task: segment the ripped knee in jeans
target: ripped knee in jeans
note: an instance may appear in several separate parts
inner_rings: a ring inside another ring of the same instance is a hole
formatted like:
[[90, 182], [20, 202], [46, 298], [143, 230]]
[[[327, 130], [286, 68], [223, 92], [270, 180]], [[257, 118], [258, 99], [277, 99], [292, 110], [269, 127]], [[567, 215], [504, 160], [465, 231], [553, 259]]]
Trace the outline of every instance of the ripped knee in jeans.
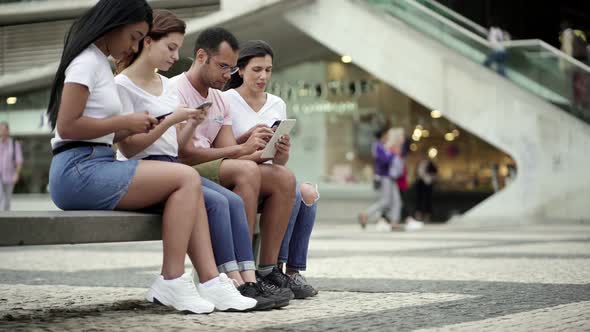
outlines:
[[317, 203], [318, 199], [319, 201], [320, 196], [317, 185], [318, 184], [314, 184], [307, 182], [300, 184], [300, 190], [303, 204], [304, 203], [307, 207], [312, 206]]

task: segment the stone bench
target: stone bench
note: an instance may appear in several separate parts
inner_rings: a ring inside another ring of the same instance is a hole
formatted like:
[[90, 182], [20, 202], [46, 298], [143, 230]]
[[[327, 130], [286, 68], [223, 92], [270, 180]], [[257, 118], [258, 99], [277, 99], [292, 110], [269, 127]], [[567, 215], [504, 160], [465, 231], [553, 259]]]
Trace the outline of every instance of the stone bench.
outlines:
[[[148, 241], [161, 240], [161, 215], [145, 213], [113, 211], [11, 211], [0, 213], [0, 246], [41, 245], [121, 242]], [[254, 235], [253, 246], [255, 257], [258, 257], [260, 245], [258, 230]]]

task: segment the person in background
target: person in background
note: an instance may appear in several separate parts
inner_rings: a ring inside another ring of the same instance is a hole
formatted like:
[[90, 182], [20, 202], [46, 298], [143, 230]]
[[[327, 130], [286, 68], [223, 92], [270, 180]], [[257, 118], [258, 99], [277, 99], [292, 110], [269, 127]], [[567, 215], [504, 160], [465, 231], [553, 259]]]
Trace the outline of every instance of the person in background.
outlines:
[[[385, 214], [387, 219], [392, 221], [396, 219], [392, 214], [392, 207], [395, 206], [399, 196], [399, 191], [395, 179], [390, 175], [392, 162], [396, 155], [389, 151], [386, 145], [389, 139], [389, 129], [383, 128], [375, 132], [376, 140], [373, 144], [372, 148], [372, 152], [374, 159], [374, 173], [379, 191], [379, 200], [372, 205], [366, 210], [359, 213], [358, 220], [362, 228], [365, 229], [369, 219], [377, 215]], [[378, 230], [385, 229], [380, 225]]]
[[494, 192], [498, 192], [500, 189], [499, 170], [499, 165], [496, 163], [495, 162], [492, 166], [491, 171], [491, 181]]
[[[404, 165], [402, 174], [397, 180], [397, 184], [399, 188], [402, 202], [402, 208], [401, 217], [403, 220], [409, 214], [408, 210], [407, 205], [403, 203], [408, 201], [408, 191], [407, 166], [407, 157], [410, 152], [410, 146], [412, 141], [410, 137], [405, 136], [403, 139], [403, 142], [401, 146], [400, 156], [404, 161]], [[406, 219], [406, 228], [408, 224]]]
[[[571, 82], [571, 97], [573, 101], [573, 105], [574, 109], [581, 110], [590, 106], [590, 76], [586, 72], [564, 58], [559, 58], [559, 67]], [[583, 63], [587, 60], [587, 52], [588, 44], [586, 35], [582, 30], [574, 29], [569, 21], [563, 21], [561, 24], [561, 32], [559, 38], [561, 49], [564, 53]]]
[[16, 183], [18, 182], [23, 160], [21, 147], [19, 142], [10, 137], [10, 133], [9, 124], [6, 122], [0, 122], [0, 211], [9, 211], [13, 189]]
[[484, 66], [489, 67], [494, 63], [496, 63], [496, 70], [501, 76], [506, 76], [505, 66], [507, 58], [507, 53], [503, 42], [510, 40], [510, 35], [505, 31], [500, 28], [498, 24], [494, 22], [491, 26], [488, 32], [488, 40], [490, 44], [492, 51], [488, 55], [484, 62]]
[[401, 194], [398, 183], [399, 179], [403, 176], [405, 165], [405, 160], [401, 154], [404, 138], [404, 132], [403, 128], [390, 128], [388, 134], [388, 139], [385, 146], [389, 152], [393, 154], [393, 157], [389, 169], [389, 175], [394, 181], [391, 189], [392, 199], [390, 208], [382, 211], [381, 217], [376, 224], [376, 230], [383, 232], [400, 229], [401, 212], [403, 206], [403, 202], [401, 198]]
[[409, 222], [419, 221], [426, 222], [430, 221], [432, 213], [432, 202], [433, 186], [436, 180], [438, 171], [436, 166], [430, 158], [426, 155], [424, 155], [419, 162], [417, 168], [416, 195], [416, 204], [415, 219], [410, 219]]
[[578, 29], [574, 29], [569, 21], [563, 21], [561, 24], [561, 32], [559, 36], [559, 40], [561, 45], [561, 50], [568, 55], [580, 61], [585, 62], [587, 55], [586, 48], [588, 45], [587, 37], [584, 31]]

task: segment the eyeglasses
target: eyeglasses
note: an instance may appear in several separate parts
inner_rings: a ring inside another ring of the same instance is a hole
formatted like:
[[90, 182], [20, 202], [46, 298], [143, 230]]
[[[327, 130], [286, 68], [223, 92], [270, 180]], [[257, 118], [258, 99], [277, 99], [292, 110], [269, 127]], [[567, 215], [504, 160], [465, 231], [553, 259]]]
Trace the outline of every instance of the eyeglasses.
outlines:
[[234, 67], [224, 64], [220, 64], [209, 55], [209, 57], [208, 59], [212, 61], [220, 68], [221, 72], [225, 74], [229, 73], [231, 76], [239, 71], [239, 67], [236, 66]]

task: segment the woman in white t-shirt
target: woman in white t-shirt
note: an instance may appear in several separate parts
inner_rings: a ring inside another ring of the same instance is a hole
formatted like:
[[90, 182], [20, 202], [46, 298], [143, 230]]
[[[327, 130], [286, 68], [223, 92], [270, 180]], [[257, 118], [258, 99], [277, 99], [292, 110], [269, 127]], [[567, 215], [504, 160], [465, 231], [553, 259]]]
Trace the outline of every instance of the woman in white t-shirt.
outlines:
[[163, 262], [161, 273], [148, 292], [147, 299], [153, 298], [154, 288], [164, 294], [160, 301], [177, 309], [200, 313], [213, 312], [215, 305], [200, 297], [189, 273], [185, 273], [184, 263], [187, 251], [202, 280], [213, 280], [218, 273], [211, 248], [207, 218], [198, 172], [185, 165], [152, 161], [117, 161], [111, 145], [130, 135], [149, 132], [158, 121], [153, 117], [143, 113], [123, 114], [108, 56], [119, 60], [136, 52], [142, 39], [147, 35], [152, 23], [152, 10], [145, 0], [101, 0], [74, 22], [68, 33], [61, 60], [51, 92], [48, 115], [55, 132], [52, 142], [53, 154], [49, 177], [51, 197], [56, 205], [65, 210], [139, 210], [165, 201], [162, 224], [163, 250]]
[[[265, 41], [255, 40], [246, 42], [240, 46], [240, 51], [237, 64], [239, 71], [232, 76], [225, 89], [224, 98], [229, 105], [233, 126], [234, 135], [240, 144], [244, 142], [253, 134], [259, 132], [266, 132], [278, 120], [283, 120], [287, 118], [285, 102], [279, 97], [264, 91], [270, 80], [274, 55], [271, 47]], [[306, 265], [309, 241], [315, 220], [317, 204], [319, 197], [317, 186], [309, 183], [299, 183], [296, 187], [296, 201], [291, 216], [288, 228], [285, 234], [279, 255], [279, 266], [286, 264], [286, 272], [296, 283], [307, 286], [305, 290], [308, 296], [314, 296], [317, 292], [305, 279], [299, 272], [306, 270]], [[290, 137], [286, 135], [279, 139], [276, 147], [278, 151], [272, 161], [276, 164], [285, 165], [289, 159]]]
[[[159, 74], [154, 70], [167, 71], [179, 58], [179, 51], [183, 44], [186, 23], [168, 10], [155, 10], [152, 29], [145, 38], [137, 55], [117, 62], [118, 74], [115, 79], [125, 112], [148, 113], [156, 117], [167, 114], [155, 128], [148, 133], [129, 137], [119, 143], [118, 159], [155, 160], [178, 163], [178, 147], [187, 144], [196, 128], [207, 117], [207, 108], [198, 112], [179, 105], [178, 91], [173, 81]], [[257, 310], [266, 310], [274, 307], [276, 302], [262, 295], [256, 283], [255, 264], [243, 200], [238, 195], [214, 182], [202, 177], [201, 182], [209, 223], [210, 233], [215, 259], [219, 272], [226, 274], [237, 283], [237, 291], [207, 299], [214, 303], [219, 300], [235, 303], [232, 308], [252, 309], [252, 302]], [[187, 120], [187, 114], [198, 114]], [[181, 128], [178, 123], [188, 120]], [[227, 289], [236, 290], [232, 283]]]

